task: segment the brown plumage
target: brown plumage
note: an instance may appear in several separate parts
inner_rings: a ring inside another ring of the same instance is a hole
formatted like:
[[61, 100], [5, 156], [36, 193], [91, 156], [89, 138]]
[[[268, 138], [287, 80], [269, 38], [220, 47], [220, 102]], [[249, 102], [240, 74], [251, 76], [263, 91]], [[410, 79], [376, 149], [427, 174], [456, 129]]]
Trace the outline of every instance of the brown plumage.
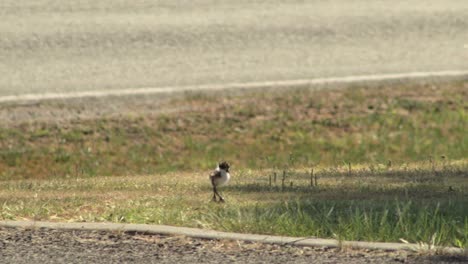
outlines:
[[230, 165], [226, 162], [220, 162], [217, 167], [210, 175], [210, 179], [213, 189], [213, 201], [217, 201], [217, 197], [218, 195], [219, 199], [220, 202], [224, 202], [224, 198], [218, 193], [217, 188], [217, 187], [225, 184], [229, 181], [230, 177], [229, 170]]

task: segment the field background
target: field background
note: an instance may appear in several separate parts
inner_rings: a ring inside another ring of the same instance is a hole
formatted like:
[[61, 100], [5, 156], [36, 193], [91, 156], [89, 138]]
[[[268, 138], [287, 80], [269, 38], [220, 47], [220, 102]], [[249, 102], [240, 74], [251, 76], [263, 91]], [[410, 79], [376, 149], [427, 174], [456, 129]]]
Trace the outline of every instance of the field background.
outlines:
[[463, 48], [468, 42], [467, 21], [468, 5], [465, 0], [400, 0], [391, 2], [362, 0], [304, 1], [222, 1], [200, 0], [190, 1], [102, 0], [96, 1], [2, 0], [0, 6], [0, 96], [11, 94], [112, 89], [153, 86], [171, 86], [213, 83], [278, 80], [362, 74], [436, 70], [468, 69], [468, 49]]
[[[362, 85], [323, 90], [297, 89], [278, 91], [217, 92], [208, 94], [190, 92], [173, 97], [143, 96], [7, 103], [0, 105], [0, 218], [61, 221], [103, 221], [164, 224], [201, 227], [229, 231], [300, 236], [330, 237], [349, 240], [393, 241], [405, 240], [433, 245], [468, 247], [468, 136], [468, 85], [466, 80], [438, 83], [427, 80], [423, 82]], [[389, 1], [156, 1], [21, 1], [3, 0], [0, 4], [0, 95], [128, 88], [134, 87], [274, 80], [410, 71], [468, 69], [467, 5], [465, 0]], [[232, 162], [233, 181], [222, 190], [227, 200], [226, 204], [211, 203], [211, 189], [206, 175], [221, 158]]]
[[[117, 115], [104, 111], [83, 120], [79, 101], [52, 101], [33, 104], [11, 104], [0, 107], [0, 113], [42, 115], [43, 119], [35, 121], [30, 119], [4, 124], [0, 129], [0, 219], [19, 219], [65, 221], [103, 221], [164, 224], [210, 228], [227, 231], [303, 236], [329, 237], [350, 240], [395, 241], [405, 240], [433, 245], [466, 247], [468, 243], [468, 152], [467, 119], [468, 85], [466, 81], [450, 83], [397, 84], [367, 87], [353, 86], [343, 89], [317, 91], [302, 89], [264, 93], [259, 91], [237, 94], [222, 92], [210, 94], [190, 93], [178, 98], [169, 98], [156, 109], [152, 103], [160, 99], [152, 97], [140, 98], [138, 107], [124, 98], [107, 99], [131, 111]], [[207, 175], [222, 158], [231, 162], [233, 179], [222, 191], [227, 200], [226, 204], [210, 203], [212, 194]], [[46, 117], [61, 110], [68, 113], [64, 119]]]

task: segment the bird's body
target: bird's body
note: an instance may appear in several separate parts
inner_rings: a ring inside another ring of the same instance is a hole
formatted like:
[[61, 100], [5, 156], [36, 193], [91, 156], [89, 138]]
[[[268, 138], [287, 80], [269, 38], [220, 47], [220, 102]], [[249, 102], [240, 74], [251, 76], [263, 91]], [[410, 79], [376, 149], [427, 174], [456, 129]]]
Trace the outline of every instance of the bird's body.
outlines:
[[213, 196], [213, 200], [216, 201], [216, 195], [220, 198], [219, 202], [224, 202], [224, 198], [217, 192], [217, 187], [220, 186], [224, 185], [228, 183], [230, 179], [229, 167], [230, 167], [228, 163], [226, 162], [221, 162], [217, 167], [210, 175], [210, 180], [213, 187], [213, 192], [214, 192]]
[[230, 175], [229, 172], [226, 171], [217, 167], [214, 172], [210, 175], [210, 178], [213, 184], [217, 186], [221, 186], [226, 184], [228, 183], [230, 179]]

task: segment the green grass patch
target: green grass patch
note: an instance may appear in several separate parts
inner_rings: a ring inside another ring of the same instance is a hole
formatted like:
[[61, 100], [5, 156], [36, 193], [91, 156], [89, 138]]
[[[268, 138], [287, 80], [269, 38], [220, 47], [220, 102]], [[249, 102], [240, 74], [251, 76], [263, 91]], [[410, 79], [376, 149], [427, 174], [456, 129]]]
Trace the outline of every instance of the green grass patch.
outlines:
[[211, 202], [212, 191], [205, 172], [155, 174], [144, 176], [100, 177], [36, 180], [0, 181], [0, 219], [29, 219], [33, 220], [106, 222], [161, 224], [207, 228], [225, 231], [309, 237], [334, 238], [344, 240], [379, 241], [398, 242], [402, 239], [410, 242], [468, 248], [468, 161], [463, 161], [432, 164], [428, 162], [414, 164], [370, 165], [361, 165], [333, 167], [314, 167], [314, 173], [308, 168], [281, 170], [254, 171], [247, 169], [235, 170], [230, 184], [222, 189], [227, 202], [223, 204]]
[[[468, 248], [468, 146], [467, 127], [468, 91], [465, 82], [428, 87], [424, 85], [390, 86], [377, 89], [355, 87], [351, 89], [314, 91], [306, 90], [221, 96], [217, 93], [174, 99], [173, 104], [184, 110], [163, 114], [142, 114], [138, 116], [105, 117], [81, 121], [35, 122], [0, 127], [0, 219], [23, 219], [65, 221], [107, 221], [129, 223], [149, 223], [199, 227], [228, 231], [309, 237], [314, 236], [349, 240], [404, 241]], [[228, 202], [224, 204], [212, 203], [208, 173], [221, 158], [232, 162], [232, 182], [222, 190]]]
[[299, 90], [266, 94], [253, 92], [239, 96], [227, 95], [219, 98], [219, 94], [193, 96], [189, 94], [184, 98], [174, 99], [173, 104], [184, 110], [168, 114], [131, 116], [51, 123], [44, 122], [19, 124], [0, 128], [0, 150], [0, 179], [16, 179], [118, 175], [210, 169], [218, 159], [230, 160], [238, 168], [282, 167], [291, 166], [291, 156], [299, 164], [304, 162], [330, 166], [340, 165], [344, 163], [365, 163], [410, 162], [444, 158], [450, 160], [465, 158], [468, 151], [468, 117], [466, 113], [468, 98], [466, 83], [459, 82], [437, 86], [415, 85], [382, 87], [378, 89], [353, 87], [348, 89], [319, 91]]
[[271, 207], [258, 205], [247, 207], [218, 208], [204, 217], [204, 220], [211, 223], [210, 227], [238, 232], [276, 234], [291, 236], [328, 237], [344, 240], [363, 241], [399, 241], [403, 239], [415, 242], [423, 242], [427, 244], [465, 246], [468, 241], [468, 219], [466, 213], [468, 209], [467, 205], [451, 201], [434, 204], [429, 202], [415, 204], [410, 201], [386, 201], [380, 204], [373, 201], [335, 201], [295, 200], [277, 204]]

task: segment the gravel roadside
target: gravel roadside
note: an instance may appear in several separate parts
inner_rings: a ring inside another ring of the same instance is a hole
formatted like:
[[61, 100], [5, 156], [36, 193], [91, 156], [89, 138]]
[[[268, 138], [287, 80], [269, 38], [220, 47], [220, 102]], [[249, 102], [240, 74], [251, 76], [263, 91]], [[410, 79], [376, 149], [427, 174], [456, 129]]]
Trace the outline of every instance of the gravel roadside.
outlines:
[[345, 263], [349, 264], [360, 263], [468, 263], [468, 257], [452, 256], [432, 256], [403, 251], [359, 250], [351, 249], [319, 248], [277, 245], [254, 243], [239, 241], [221, 241], [189, 238], [182, 236], [171, 236], [147, 234], [95, 231], [73, 231], [48, 229], [42, 228], [34, 229], [10, 228], [0, 227], [0, 263], [148, 263], [294, 263]]

